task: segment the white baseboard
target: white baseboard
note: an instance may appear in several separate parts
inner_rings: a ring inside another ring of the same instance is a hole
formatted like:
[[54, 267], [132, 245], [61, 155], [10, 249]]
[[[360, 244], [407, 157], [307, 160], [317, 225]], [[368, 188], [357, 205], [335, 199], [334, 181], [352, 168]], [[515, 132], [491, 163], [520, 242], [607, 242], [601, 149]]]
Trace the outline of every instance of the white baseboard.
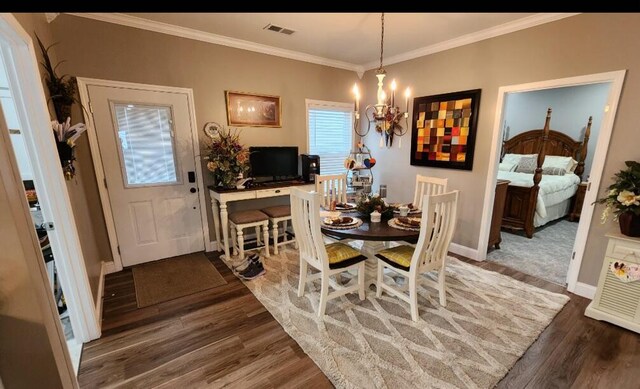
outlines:
[[213, 241], [212, 240], [209, 244], [209, 247], [211, 247], [211, 251], [218, 251], [218, 246], [217, 242]]
[[595, 296], [597, 289], [597, 287], [585, 283], [579, 282], [577, 282], [573, 291], [573, 293], [578, 295], [592, 300]]
[[95, 315], [99, 326], [101, 331], [102, 313], [103, 299], [104, 291], [105, 277], [108, 273], [108, 269], [109, 263], [113, 264], [112, 260], [108, 262], [102, 260], [101, 273], [99, 279], [98, 293], [97, 294], [95, 304]]
[[478, 260], [478, 250], [474, 249], [455, 243], [452, 242], [449, 247], [449, 251], [455, 254], [461, 255], [470, 259], [477, 260]]
[[102, 261], [105, 273], [105, 275], [108, 274], [114, 273], [118, 271], [115, 265], [115, 262], [113, 261]]

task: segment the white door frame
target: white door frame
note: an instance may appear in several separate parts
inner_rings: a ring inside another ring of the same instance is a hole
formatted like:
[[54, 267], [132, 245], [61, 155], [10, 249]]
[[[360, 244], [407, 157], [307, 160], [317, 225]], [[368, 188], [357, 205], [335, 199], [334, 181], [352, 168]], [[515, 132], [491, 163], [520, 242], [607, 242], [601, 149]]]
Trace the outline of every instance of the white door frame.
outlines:
[[485, 192], [483, 212], [478, 248], [478, 260], [485, 260], [487, 254], [489, 233], [497, 178], [497, 168], [499, 161], [503, 129], [502, 122], [504, 103], [504, 98], [507, 93], [529, 91], [598, 83], [611, 82], [611, 87], [607, 103], [609, 110], [605, 111], [596, 144], [589, 180], [590, 185], [585, 197], [573, 250], [574, 254], [570, 264], [567, 276], [567, 289], [571, 292], [575, 292], [579, 272], [582, 261], [588, 233], [592, 218], [594, 208], [593, 203], [596, 199], [606, 157], [626, 70], [609, 72], [514, 85], [499, 87], [489, 164]]
[[38, 193], [47, 193], [40, 200], [45, 221], [55, 221], [55, 229], [48, 233], [58, 273], [64, 293], [75, 337], [83, 343], [100, 337], [101, 333], [99, 315], [92, 295], [73, 212], [51, 127], [51, 119], [46, 101], [34, 45], [30, 36], [12, 14], [2, 13], [0, 17], [0, 39], [3, 43], [2, 51], [17, 112], [21, 125], [25, 127], [23, 133], [34, 175], [34, 183]]
[[[199, 199], [203, 231], [203, 237], [206, 251], [213, 251], [212, 243], [209, 234], [209, 228], [207, 216], [207, 210], [204, 190], [205, 190], [200, 151], [200, 145], [195, 110], [193, 92], [192, 88], [184, 88], [135, 83], [79, 77], [77, 79], [81, 103], [92, 112], [88, 88], [92, 86], [99, 86], [179, 94], [183, 94], [187, 96], [190, 123], [193, 145], [193, 149], [199, 194]], [[85, 113], [86, 124], [88, 129], [90, 147], [95, 170], [95, 174], [111, 248], [114, 261], [114, 269], [107, 268], [107, 274], [123, 270], [122, 260], [118, 250], [118, 243], [114, 220], [111, 208], [111, 203], [105, 183], [105, 174], [93, 117]]]

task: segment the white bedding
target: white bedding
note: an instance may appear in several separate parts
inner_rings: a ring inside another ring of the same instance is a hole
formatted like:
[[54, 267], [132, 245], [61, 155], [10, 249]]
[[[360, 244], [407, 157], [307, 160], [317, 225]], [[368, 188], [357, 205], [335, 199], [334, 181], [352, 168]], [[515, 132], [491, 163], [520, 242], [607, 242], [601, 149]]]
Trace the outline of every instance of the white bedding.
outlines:
[[[563, 176], [553, 175], [543, 175], [539, 185], [540, 189], [536, 206], [536, 219], [550, 221], [555, 219], [548, 219], [547, 209], [569, 199], [574, 196], [581, 181], [577, 175], [569, 173]], [[533, 174], [501, 171], [498, 171], [498, 178], [511, 181], [509, 185], [525, 187], [529, 187], [533, 186]], [[564, 216], [566, 214], [555, 217], [558, 218]]]

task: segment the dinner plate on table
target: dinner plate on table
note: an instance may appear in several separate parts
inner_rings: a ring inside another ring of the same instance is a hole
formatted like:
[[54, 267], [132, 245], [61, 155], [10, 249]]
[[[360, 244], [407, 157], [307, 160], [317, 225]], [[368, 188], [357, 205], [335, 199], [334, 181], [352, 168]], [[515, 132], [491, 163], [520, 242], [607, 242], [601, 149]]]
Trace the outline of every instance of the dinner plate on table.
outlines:
[[332, 227], [347, 227], [356, 225], [359, 221], [357, 218], [347, 217], [341, 216], [343, 217], [333, 217], [335, 218], [330, 217], [324, 218], [322, 222], [325, 226]]
[[357, 206], [356, 204], [352, 203], [337, 203], [335, 209], [338, 211], [352, 211], [356, 210]]

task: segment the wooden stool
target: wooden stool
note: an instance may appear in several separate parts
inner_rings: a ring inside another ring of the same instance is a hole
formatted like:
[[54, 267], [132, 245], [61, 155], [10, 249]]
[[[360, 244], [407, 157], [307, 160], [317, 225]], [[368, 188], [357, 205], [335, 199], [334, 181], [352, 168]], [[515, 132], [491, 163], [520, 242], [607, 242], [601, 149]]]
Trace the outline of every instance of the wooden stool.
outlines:
[[248, 211], [240, 211], [229, 214], [229, 221], [231, 232], [234, 255], [240, 255], [241, 258], [244, 258], [244, 236], [243, 229], [252, 227], [256, 227], [256, 238], [258, 245], [260, 242], [260, 236], [259, 231], [262, 226], [265, 252], [265, 256], [269, 258], [269, 228], [268, 224], [269, 218], [266, 214], [258, 210], [250, 210]]
[[[275, 206], [262, 209], [261, 211], [268, 216], [271, 223], [273, 242], [274, 253], [277, 255], [279, 253], [278, 246], [291, 243], [294, 243], [296, 250], [298, 247], [296, 239], [288, 240], [287, 233], [288, 221], [291, 220], [291, 209], [289, 205], [284, 205], [280, 206]], [[284, 232], [283, 242], [279, 243], [278, 240], [279, 236], [278, 225], [279, 222], [283, 222], [283, 234]]]

